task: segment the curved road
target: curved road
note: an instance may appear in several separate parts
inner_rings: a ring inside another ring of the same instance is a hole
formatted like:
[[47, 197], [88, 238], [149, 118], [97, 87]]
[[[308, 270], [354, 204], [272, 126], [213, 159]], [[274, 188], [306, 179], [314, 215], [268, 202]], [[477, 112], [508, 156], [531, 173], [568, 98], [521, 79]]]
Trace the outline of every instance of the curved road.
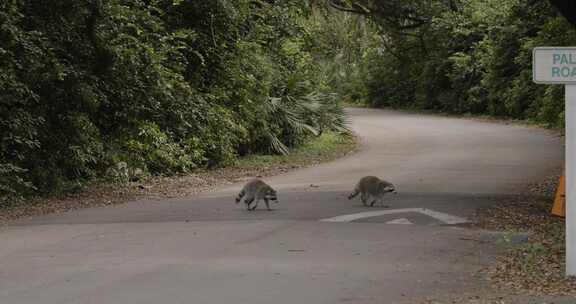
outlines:
[[[107, 208], [89, 209], [22, 220], [0, 230], [0, 303], [123, 303], [215, 303], [402, 303], [413, 298], [476, 288], [479, 282], [470, 275], [489, 260], [497, 248], [490, 233], [470, 230], [451, 225], [463, 222], [479, 207], [504, 201], [509, 195], [520, 194], [526, 183], [540, 179], [562, 164], [563, 150], [561, 140], [540, 129], [468, 120], [367, 109], [349, 109], [354, 128], [365, 144], [360, 152], [337, 161], [267, 179], [279, 192], [280, 202], [271, 213], [262, 208], [253, 213], [232, 202], [240, 184], [195, 198], [164, 201], [143, 201]], [[396, 184], [399, 194], [387, 198], [389, 208], [367, 208], [346, 199], [356, 180], [365, 175], [378, 175]]]

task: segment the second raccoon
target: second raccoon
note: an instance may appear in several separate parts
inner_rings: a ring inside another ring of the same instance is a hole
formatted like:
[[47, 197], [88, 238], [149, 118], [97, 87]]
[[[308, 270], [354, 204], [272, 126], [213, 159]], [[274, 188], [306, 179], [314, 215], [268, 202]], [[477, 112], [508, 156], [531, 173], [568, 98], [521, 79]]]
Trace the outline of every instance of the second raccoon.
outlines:
[[[269, 205], [269, 200], [272, 200], [278, 203], [276, 192], [274, 189], [260, 179], [253, 179], [246, 184], [236, 198], [236, 203], [239, 203], [244, 197], [244, 202], [246, 205], [247, 210], [253, 211], [257, 208], [258, 202], [262, 199], [264, 200], [268, 210], [272, 210]], [[254, 205], [252, 207], [250, 206], [254, 201]]]
[[361, 200], [364, 206], [367, 206], [370, 199], [370, 206], [374, 206], [374, 205], [378, 200], [383, 205], [383, 196], [387, 193], [397, 193], [394, 185], [386, 181], [374, 176], [365, 176], [357, 183], [352, 193], [348, 197], [349, 200], [355, 197], [359, 194], [361, 195]]

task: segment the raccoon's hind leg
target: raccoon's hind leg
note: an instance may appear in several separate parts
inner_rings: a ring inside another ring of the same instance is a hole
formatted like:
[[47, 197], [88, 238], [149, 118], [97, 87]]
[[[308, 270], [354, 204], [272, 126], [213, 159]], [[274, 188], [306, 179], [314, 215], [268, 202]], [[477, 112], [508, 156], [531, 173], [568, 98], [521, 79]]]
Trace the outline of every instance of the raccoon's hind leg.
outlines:
[[254, 205], [250, 208], [247, 210], [253, 211], [257, 208], [259, 200], [260, 199], [256, 199], [254, 202]]
[[361, 195], [361, 200], [364, 206], [367, 206], [369, 196], [370, 197], [371, 197], [370, 195], [363, 193]]
[[248, 210], [250, 211], [251, 210], [250, 205], [254, 200], [254, 197], [250, 198], [246, 198], [244, 201], [245, 204], [247, 209]]
[[378, 197], [380, 198], [374, 199], [374, 200], [371, 205], [372, 206], [377, 202], [379, 202], [381, 206], [381, 207], [385, 208], [389, 208], [390, 207], [389, 205], [385, 205], [384, 202], [384, 197], [382, 196]]
[[381, 200], [380, 199], [375, 197], [372, 197], [372, 202], [370, 203], [370, 207], [373, 207], [377, 201]]

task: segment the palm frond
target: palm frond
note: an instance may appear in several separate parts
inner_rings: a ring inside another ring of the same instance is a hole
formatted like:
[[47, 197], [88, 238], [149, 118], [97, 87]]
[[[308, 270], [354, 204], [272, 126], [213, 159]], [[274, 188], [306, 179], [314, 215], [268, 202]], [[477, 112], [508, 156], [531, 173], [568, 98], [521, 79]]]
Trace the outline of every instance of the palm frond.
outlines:
[[341, 133], [350, 133], [349, 122], [336, 94], [319, 92], [311, 89], [312, 85], [305, 81], [299, 81], [297, 77], [291, 77], [278, 92], [282, 95], [269, 97], [266, 101], [259, 105], [259, 111], [261, 115], [261, 122], [255, 130], [256, 140], [260, 148], [274, 153], [285, 154], [289, 153], [290, 148], [302, 143], [307, 136], [319, 136], [325, 131], [333, 131]]
[[285, 155], [289, 154], [290, 151], [288, 147], [277, 137], [270, 133], [268, 136], [269, 141], [270, 145], [269, 147], [273, 152]]

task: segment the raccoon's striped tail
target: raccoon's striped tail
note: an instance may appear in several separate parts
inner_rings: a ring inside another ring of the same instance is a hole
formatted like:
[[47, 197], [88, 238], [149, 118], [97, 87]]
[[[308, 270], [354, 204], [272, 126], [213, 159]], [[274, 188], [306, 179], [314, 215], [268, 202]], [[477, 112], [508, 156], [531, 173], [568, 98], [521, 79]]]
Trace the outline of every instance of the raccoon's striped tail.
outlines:
[[348, 197], [349, 200], [357, 196], [359, 193], [358, 189], [354, 189], [354, 190]]
[[237, 197], [236, 196], [235, 202], [238, 203], [239, 203], [244, 196], [245, 194], [245, 190], [243, 190], [245, 189], [241, 190]]

